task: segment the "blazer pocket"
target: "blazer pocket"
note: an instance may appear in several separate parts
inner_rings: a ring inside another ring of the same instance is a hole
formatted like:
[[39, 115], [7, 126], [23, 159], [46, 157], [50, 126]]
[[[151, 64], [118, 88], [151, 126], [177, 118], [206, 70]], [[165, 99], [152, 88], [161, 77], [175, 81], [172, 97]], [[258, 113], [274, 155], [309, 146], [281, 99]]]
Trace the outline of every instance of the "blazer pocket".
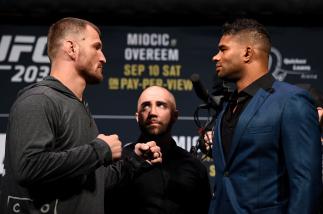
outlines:
[[246, 131], [249, 134], [256, 134], [260, 133], [258, 134], [265, 133], [271, 133], [273, 129], [272, 126], [251, 126], [253, 127], [248, 127]]

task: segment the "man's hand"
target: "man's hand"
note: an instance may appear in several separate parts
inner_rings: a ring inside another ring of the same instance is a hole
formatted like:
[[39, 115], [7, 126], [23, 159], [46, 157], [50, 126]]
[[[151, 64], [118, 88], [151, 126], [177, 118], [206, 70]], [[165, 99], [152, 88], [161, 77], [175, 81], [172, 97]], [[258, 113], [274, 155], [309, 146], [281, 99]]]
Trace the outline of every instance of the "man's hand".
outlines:
[[322, 122], [323, 118], [323, 107], [317, 107], [317, 111], [319, 116], [319, 121]]
[[205, 144], [204, 144], [206, 151], [209, 151], [211, 148], [212, 147], [214, 134], [213, 131], [207, 131], [206, 133], [205, 131], [204, 140]]
[[114, 134], [112, 135], [108, 135], [100, 134], [96, 137], [102, 140], [107, 144], [109, 145], [112, 155], [112, 160], [117, 160], [121, 158], [122, 148], [122, 144], [120, 140], [119, 139], [118, 135]]
[[151, 164], [160, 163], [162, 162], [162, 154], [160, 151], [160, 147], [157, 146], [155, 141], [150, 141], [146, 143], [137, 143], [134, 150], [135, 154], [144, 158], [147, 162]]

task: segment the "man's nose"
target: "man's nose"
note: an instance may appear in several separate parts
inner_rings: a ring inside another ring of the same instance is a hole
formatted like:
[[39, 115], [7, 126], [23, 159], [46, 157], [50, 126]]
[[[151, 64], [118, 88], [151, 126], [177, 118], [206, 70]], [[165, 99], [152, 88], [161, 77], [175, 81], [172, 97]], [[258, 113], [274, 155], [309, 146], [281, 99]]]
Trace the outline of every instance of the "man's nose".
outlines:
[[157, 115], [157, 107], [154, 105], [153, 105], [150, 110], [150, 115]]
[[103, 53], [101, 51], [100, 62], [104, 64], [106, 63], [106, 59]]
[[212, 57], [212, 61], [217, 62], [219, 61], [219, 53], [218, 53]]

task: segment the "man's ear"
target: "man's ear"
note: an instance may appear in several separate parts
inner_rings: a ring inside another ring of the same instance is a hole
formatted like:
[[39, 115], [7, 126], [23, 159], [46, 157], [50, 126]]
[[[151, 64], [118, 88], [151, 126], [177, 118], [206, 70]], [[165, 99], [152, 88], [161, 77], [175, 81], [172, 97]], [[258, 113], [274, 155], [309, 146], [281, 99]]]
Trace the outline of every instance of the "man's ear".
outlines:
[[68, 56], [73, 60], [75, 60], [77, 55], [78, 47], [76, 43], [70, 40], [66, 40], [68, 41], [64, 41], [64, 49]]
[[173, 123], [177, 121], [179, 114], [179, 112], [176, 108], [173, 112]]
[[248, 63], [252, 61], [251, 60], [253, 56], [254, 52], [253, 54], [253, 50], [252, 47], [248, 46], [245, 48], [244, 56], [243, 54], [244, 60], [244, 62]]
[[139, 115], [137, 111], [135, 114], [135, 115], [137, 123], [138, 123], [139, 119], [138, 118]]

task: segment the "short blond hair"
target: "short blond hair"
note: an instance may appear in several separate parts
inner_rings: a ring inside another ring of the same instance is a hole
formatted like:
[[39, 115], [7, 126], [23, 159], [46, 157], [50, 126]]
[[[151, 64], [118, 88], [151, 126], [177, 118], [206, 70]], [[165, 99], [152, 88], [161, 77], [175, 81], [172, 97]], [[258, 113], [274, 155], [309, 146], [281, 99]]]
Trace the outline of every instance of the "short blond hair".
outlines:
[[60, 45], [60, 40], [71, 34], [77, 34], [81, 33], [85, 30], [88, 25], [92, 27], [97, 31], [100, 36], [102, 34], [101, 33], [98, 27], [89, 21], [77, 18], [71, 17], [67, 17], [59, 20], [50, 26], [48, 33], [47, 40], [47, 50], [48, 56], [51, 61], [54, 59], [61, 44]]

